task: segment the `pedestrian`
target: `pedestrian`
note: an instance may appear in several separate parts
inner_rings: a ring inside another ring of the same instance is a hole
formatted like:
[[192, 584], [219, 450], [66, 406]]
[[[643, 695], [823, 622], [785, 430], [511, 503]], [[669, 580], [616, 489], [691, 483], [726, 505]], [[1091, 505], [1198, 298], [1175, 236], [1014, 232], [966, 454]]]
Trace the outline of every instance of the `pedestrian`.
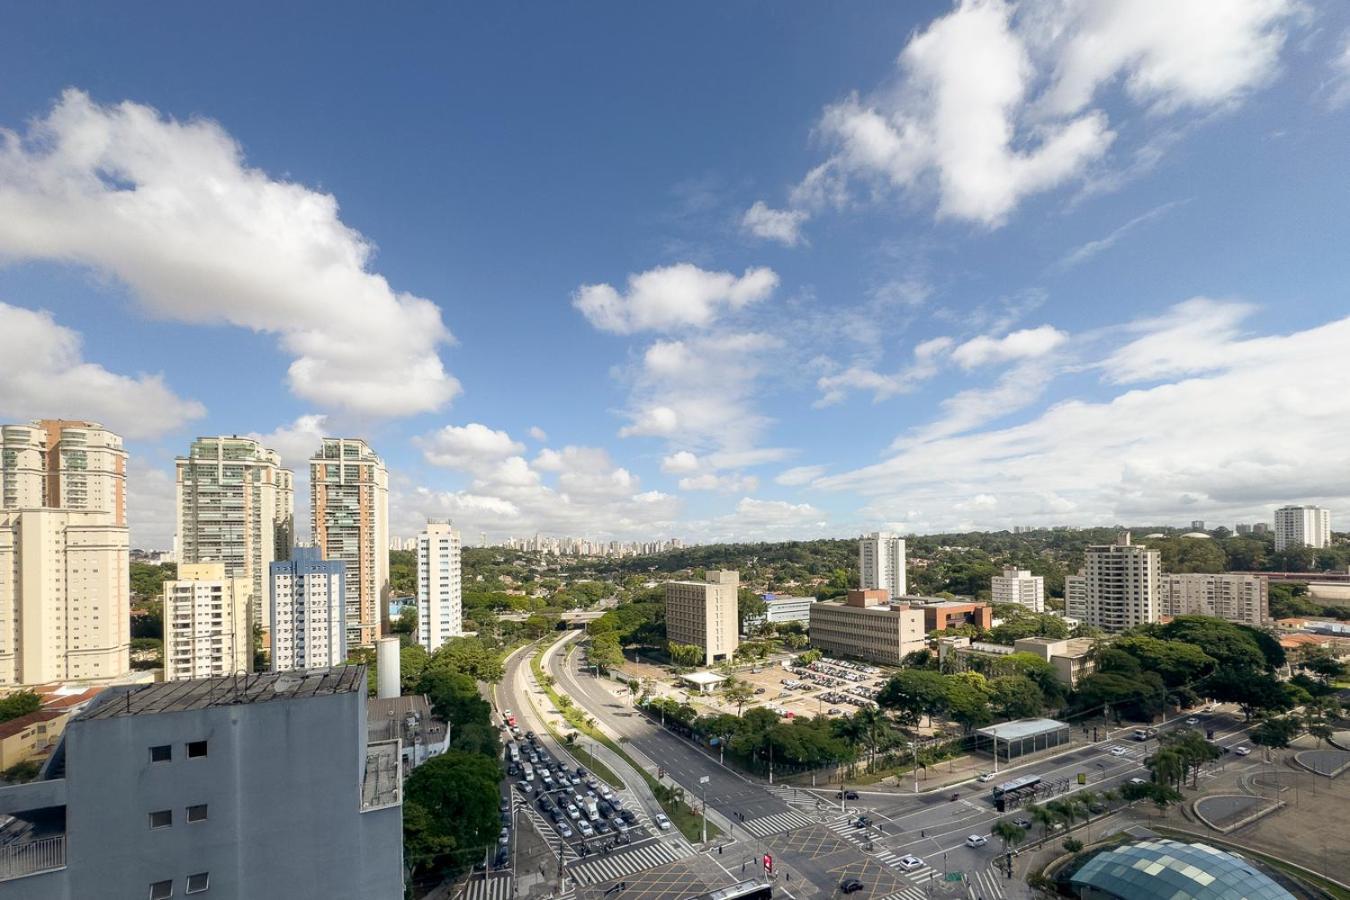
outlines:
[[921, 830], [921, 836], [922, 838], [926, 838], [926, 830]]
[[723, 846], [719, 845], [718, 850], [718, 852], [719, 856], [724, 854], [723, 853]]

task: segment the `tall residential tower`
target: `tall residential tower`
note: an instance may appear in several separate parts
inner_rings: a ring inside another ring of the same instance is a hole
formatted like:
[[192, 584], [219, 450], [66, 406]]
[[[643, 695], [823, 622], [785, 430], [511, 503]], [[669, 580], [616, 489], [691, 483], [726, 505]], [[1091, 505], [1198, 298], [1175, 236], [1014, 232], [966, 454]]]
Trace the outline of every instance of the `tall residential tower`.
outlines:
[[864, 590], [887, 590], [892, 600], [907, 594], [906, 551], [904, 539], [885, 532], [877, 532], [862, 537], [859, 542], [860, 588]]
[[346, 624], [348, 646], [373, 646], [387, 617], [389, 522], [388, 475], [384, 463], [362, 439], [324, 438], [319, 452], [310, 460], [311, 486], [311, 523], [314, 543], [327, 559], [346, 563]]
[[271, 630], [272, 636], [271, 671], [302, 670], [342, 664], [347, 656], [346, 604], [345, 600], [346, 564], [340, 560], [324, 560], [318, 547], [296, 547], [291, 551], [289, 560], [273, 562], [270, 567], [270, 607], [272, 611]]
[[1329, 546], [1331, 533], [1329, 510], [1318, 506], [1287, 506], [1276, 510], [1274, 518], [1275, 530], [1275, 549], [1279, 551], [1296, 547], [1306, 547], [1314, 549], [1321, 549]]
[[[1075, 593], [1081, 590], [1081, 598], [1076, 598], [1072, 605], [1066, 603], [1066, 613], [1080, 618], [1083, 623], [1110, 632], [1119, 632], [1137, 625], [1157, 621], [1160, 609], [1160, 554], [1158, 550], [1132, 544], [1129, 533], [1122, 533], [1114, 544], [1089, 546], [1085, 553], [1085, 564], [1081, 586], [1075, 586]], [[1081, 604], [1081, 615], [1077, 615], [1075, 608]]]
[[462, 635], [461, 576], [461, 541], [459, 532], [447, 523], [429, 523], [417, 538], [417, 586], [418, 642], [430, 652], [435, 651], [449, 639]]
[[163, 583], [164, 681], [214, 677], [250, 672], [252, 668], [251, 628], [247, 584], [243, 578], [227, 575], [223, 562], [179, 564], [176, 579]]

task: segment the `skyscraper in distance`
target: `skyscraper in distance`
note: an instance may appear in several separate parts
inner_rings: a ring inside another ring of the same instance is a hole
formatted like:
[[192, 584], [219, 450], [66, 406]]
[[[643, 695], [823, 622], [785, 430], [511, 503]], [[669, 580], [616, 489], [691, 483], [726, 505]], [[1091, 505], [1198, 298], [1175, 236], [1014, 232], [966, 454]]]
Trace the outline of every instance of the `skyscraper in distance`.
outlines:
[[462, 635], [461, 578], [461, 540], [459, 532], [448, 523], [429, 523], [418, 536], [417, 561], [418, 642], [430, 652], [436, 650], [450, 638]]
[[389, 528], [388, 475], [384, 463], [362, 439], [324, 438], [320, 449], [310, 461], [311, 485], [311, 523], [314, 542], [326, 560], [342, 560], [346, 565], [346, 625], [348, 646], [373, 646], [387, 618], [389, 582], [388, 561]]
[[1282, 551], [1289, 548], [1302, 547], [1321, 549], [1329, 546], [1331, 531], [1329, 509], [1317, 506], [1301, 506], [1291, 505], [1276, 510], [1274, 519], [1275, 529], [1275, 550]]
[[875, 589], [887, 590], [893, 599], [907, 594], [906, 551], [904, 539], [885, 532], [876, 532], [859, 539], [860, 588], [864, 590]]

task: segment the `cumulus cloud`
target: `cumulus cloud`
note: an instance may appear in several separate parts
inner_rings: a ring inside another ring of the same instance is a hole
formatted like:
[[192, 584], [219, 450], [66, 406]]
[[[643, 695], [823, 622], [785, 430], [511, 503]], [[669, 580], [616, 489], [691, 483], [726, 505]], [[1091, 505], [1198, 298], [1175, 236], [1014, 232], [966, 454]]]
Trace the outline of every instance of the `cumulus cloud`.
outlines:
[[713, 491], [727, 493], [744, 493], [757, 491], [759, 482], [757, 477], [738, 473], [720, 475], [713, 473], [703, 473], [705, 474], [681, 478], [678, 483], [680, 489], [688, 491]]
[[688, 451], [679, 451], [665, 457], [661, 464], [661, 471], [667, 474], [686, 474], [698, 471], [701, 464], [699, 458], [694, 454]]
[[762, 201], [757, 201], [743, 215], [741, 225], [744, 231], [756, 237], [777, 242], [792, 247], [802, 243], [804, 239], [800, 229], [809, 215], [803, 210], [788, 209], [784, 210], [770, 208]]
[[152, 313], [196, 325], [224, 323], [277, 336], [284, 352], [294, 357], [287, 375], [292, 392], [312, 402], [365, 415], [407, 415], [440, 409], [460, 391], [459, 384], [444, 368], [437, 349], [452, 338], [433, 302], [396, 290], [371, 269], [372, 243], [340, 220], [336, 198], [247, 166], [241, 149], [220, 124], [202, 118], [179, 123], [140, 103], [100, 106], [79, 90], [67, 90], [46, 117], [35, 120], [24, 134], [0, 130], [0, 258], [75, 263], [118, 278]]
[[573, 305], [598, 329], [618, 334], [710, 327], [723, 312], [738, 310], [768, 297], [778, 285], [778, 276], [769, 268], [749, 268], [740, 277], [728, 272], [709, 272], [689, 263], [680, 263], [629, 276], [626, 293], [621, 293], [609, 284], [582, 285], [573, 296]]
[[1012, 332], [1001, 338], [980, 336], [965, 342], [952, 351], [952, 359], [963, 368], [970, 369], [985, 365], [1003, 363], [1016, 360], [1037, 358], [1048, 354], [1067, 340], [1067, 334], [1049, 325]]
[[98, 421], [127, 438], [154, 438], [175, 430], [206, 413], [199, 402], [180, 398], [166, 385], [161, 375], [121, 375], [84, 359], [81, 334], [57, 323], [51, 314], [0, 303], [0, 419], [23, 420], [42, 417], [83, 418]]
[[839, 403], [853, 390], [870, 391], [876, 403], [894, 396], [910, 393], [939, 372], [942, 359], [956, 343], [949, 337], [941, 336], [921, 342], [914, 347], [912, 363], [895, 373], [881, 373], [867, 366], [853, 365], [843, 371], [821, 376], [816, 383], [821, 395], [814, 406], [823, 407]]
[[335, 429], [329, 428], [329, 416], [321, 414], [305, 414], [290, 423], [280, 426], [269, 433], [252, 432], [248, 436], [261, 442], [265, 447], [275, 450], [281, 456], [283, 466], [294, 470], [297, 475], [308, 475], [308, 460], [321, 448], [323, 437], [333, 436]]
[[473, 470], [485, 463], [494, 463], [506, 457], [523, 452], [524, 445], [512, 439], [507, 432], [493, 429], [478, 423], [470, 423], [463, 426], [448, 425], [435, 432], [415, 439], [415, 443], [422, 449], [425, 459], [434, 465], [452, 468]]
[[826, 107], [817, 130], [832, 150], [828, 158], [809, 171], [791, 193], [793, 211], [807, 211], [850, 203], [858, 180], [880, 193], [897, 191], [936, 199], [938, 216], [998, 227], [1024, 199], [1081, 178], [1106, 157], [1117, 136], [1104, 109], [1094, 105], [1106, 88], [1119, 83], [1130, 102], [1156, 114], [1222, 108], [1236, 103], [1274, 77], [1289, 26], [1301, 9], [1296, 0], [1099, 0], [1093, 2], [960, 0], [954, 9], [911, 37], [899, 56], [895, 77], [868, 95], [855, 94]]

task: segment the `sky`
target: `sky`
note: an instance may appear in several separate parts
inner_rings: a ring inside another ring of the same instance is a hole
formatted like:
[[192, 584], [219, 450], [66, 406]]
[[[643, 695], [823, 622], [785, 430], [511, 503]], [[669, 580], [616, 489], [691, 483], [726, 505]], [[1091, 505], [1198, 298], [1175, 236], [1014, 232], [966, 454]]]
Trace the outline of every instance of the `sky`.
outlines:
[[411, 537], [427, 519], [451, 519], [472, 542], [539, 533], [608, 539], [761, 540], [1056, 525], [1268, 521], [1275, 506], [1302, 501], [1350, 511], [1350, 215], [1350, 8], [1328, 0], [971, 0], [955, 3], [430, 4], [48, 4], [10, 9], [0, 33], [0, 420], [91, 418], [126, 436], [132, 545], [167, 549], [173, 540], [173, 462], [198, 434], [256, 434], [298, 472], [297, 519], [307, 522], [307, 461], [323, 435], [366, 438], [390, 469], [392, 534]]

